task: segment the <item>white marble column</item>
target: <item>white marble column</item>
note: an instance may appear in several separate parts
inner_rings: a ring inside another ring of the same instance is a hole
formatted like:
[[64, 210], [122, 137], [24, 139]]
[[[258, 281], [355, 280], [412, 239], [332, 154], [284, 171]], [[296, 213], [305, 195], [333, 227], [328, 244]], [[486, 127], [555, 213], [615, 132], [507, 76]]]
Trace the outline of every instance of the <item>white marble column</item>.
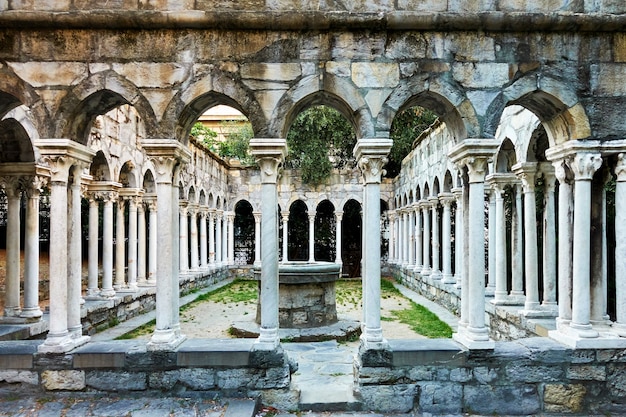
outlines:
[[261, 266], [262, 259], [261, 254], [261, 212], [254, 211], [253, 215], [255, 223], [255, 239], [254, 262], [254, 266]]
[[309, 257], [308, 262], [315, 262], [315, 221], [316, 213], [308, 213], [309, 225]]
[[569, 326], [576, 336], [582, 338], [594, 338], [598, 336], [597, 331], [592, 328], [590, 321], [590, 249], [591, 209], [591, 181], [596, 170], [600, 168], [602, 161], [600, 154], [590, 153], [577, 153], [569, 163], [574, 176], [574, 219], [573, 242], [573, 282], [572, 319]]
[[462, 187], [456, 187], [451, 190], [455, 198], [456, 209], [455, 210], [455, 231], [454, 235], [455, 243], [455, 269], [454, 276], [457, 288], [461, 287], [464, 272], [463, 269], [463, 246], [464, 248], [463, 239], [464, 231], [463, 224], [463, 191]]
[[395, 210], [388, 210], [389, 225], [389, 229], [390, 233], [389, 238], [389, 247], [388, 264], [396, 264], [396, 256], [395, 245], [396, 235], [395, 230], [396, 214]]
[[260, 335], [255, 344], [257, 349], [268, 350], [275, 350], [279, 343], [278, 329], [279, 325], [278, 314], [278, 250], [277, 209], [278, 205], [277, 184], [279, 173], [279, 168], [286, 155], [287, 148], [285, 139], [265, 139], [255, 138], [250, 141], [250, 146], [260, 168], [261, 176], [261, 211], [259, 215], [255, 214], [255, 225], [259, 216], [262, 221], [262, 229], [260, 234], [262, 239], [262, 248], [256, 247], [255, 254], [262, 253], [261, 262], [261, 281], [260, 285], [261, 299], [261, 316]]
[[102, 283], [102, 289], [100, 293], [101, 297], [111, 297], [115, 296], [115, 291], [113, 287], [113, 208], [113, 202], [117, 197], [117, 193], [112, 192], [108, 192], [103, 194], [104, 203], [103, 208], [103, 244], [102, 267], [103, 272]]
[[440, 252], [439, 223], [439, 218], [438, 205], [439, 201], [437, 197], [432, 197], [428, 199], [431, 206], [432, 221], [431, 225], [432, 233], [432, 268], [431, 277], [434, 279], [441, 279], [440, 262]]
[[207, 240], [207, 224], [206, 220], [207, 214], [206, 208], [201, 208], [199, 213], [200, 219], [200, 229], [199, 233], [200, 237], [200, 269], [204, 270], [208, 269], [208, 263]]
[[198, 235], [197, 206], [194, 204], [190, 206], [190, 246], [189, 255], [191, 259], [190, 268], [193, 272], [199, 270]]
[[[342, 223], [343, 211], [339, 210], [335, 210], [336, 232], [336, 254], [335, 263], [342, 264]], [[391, 242], [389, 247], [391, 248]]]
[[156, 304], [156, 328], [146, 347], [151, 351], [172, 351], [185, 340], [185, 336], [181, 334], [176, 313], [179, 304], [178, 273], [180, 262], [177, 255], [176, 239], [179, 239], [181, 231], [176, 229], [175, 222], [179, 211], [178, 199], [173, 195], [179, 191], [174, 185], [174, 172], [179, 164], [183, 164], [190, 159], [191, 153], [186, 147], [176, 140], [157, 139], [143, 139], [142, 144], [151, 161], [155, 164], [157, 201], [157, 253]]
[[415, 223], [414, 227], [415, 243], [415, 251], [416, 257], [415, 266], [413, 272], [416, 273], [420, 273], [423, 267], [423, 250], [422, 219], [421, 211], [419, 203], [415, 202], [411, 204], [411, 209], [415, 214]]
[[42, 316], [42, 312], [39, 305], [39, 205], [40, 191], [46, 180], [41, 177], [34, 177], [26, 190], [27, 202], [25, 215], [26, 219], [24, 256], [24, 305], [20, 314], [20, 317], [30, 320], [39, 320]]
[[411, 242], [410, 223], [409, 218], [409, 211], [407, 207], [404, 207], [401, 212], [402, 216], [402, 245], [403, 253], [402, 257], [403, 261], [402, 265], [405, 269], [410, 267], [410, 258], [409, 260], [411, 249], [410, 250]]
[[186, 201], [181, 201], [179, 209], [179, 247], [180, 253], [179, 257], [180, 267], [180, 272], [184, 273], [188, 272], [189, 268], [189, 264], [188, 260], [189, 256], [188, 251], [188, 209]]
[[557, 329], [566, 331], [571, 320], [572, 314], [572, 257], [573, 243], [572, 239], [573, 233], [572, 229], [573, 225], [572, 174], [565, 160], [561, 160], [553, 162], [556, 177], [559, 182], [558, 223], [558, 234], [559, 236], [557, 257], [558, 261], [558, 316], [556, 320]]
[[400, 265], [402, 264], [401, 257], [401, 241], [402, 237], [401, 230], [401, 209], [396, 209], [396, 220], [394, 225], [395, 229], [395, 245], [394, 249], [395, 257], [395, 264]]
[[228, 237], [227, 230], [228, 225], [227, 216], [225, 210], [222, 213], [222, 238], [221, 251], [222, 255], [221, 259], [222, 263], [222, 266], [227, 266], [228, 264], [227, 258], [228, 254]]
[[135, 291], [138, 289], [137, 282], [137, 263], [138, 241], [138, 211], [137, 209], [139, 196], [132, 196], [128, 199], [129, 203], [128, 230], [129, 235], [128, 240], [128, 257], [127, 261], [128, 269], [128, 291]]
[[149, 237], [148, 260], [148, 285], [156, 285], [157, 272], [158, 242], [157, 240], [158, 232], [157, 200], [151, 199], [148, 204], [149, 214]]
[[523, 220], [522, 187], [521, 183], [515, 183], [515, 195], [514, 210], [512, 218], [512, 242], [511, 246], [512, 254], [512, 258], [511, 262], [512, 268], [512, 285], [510, 297], [512, 303], [523, 304], [525, 299], [523, 288], [524, 277], [523, 246]]
[[495, 285], [494, 298], [493, 302], [496, 304], [505, 304], [508, 300], [507, 277], [506, 231], [506, 225], [504, 205], [504, 190], [502, 184], [494, 183], [492, 187], [495, 199], [494, 220], [494, 236], [495, 278]]
[[405, 255], [406, 236], [404, 216], [405, 208], [401, 208], [397, 210], [398, 216], [398, 265], [402, 267], [407, 263]]
[[68, 218], [68, 308], [67, 312], [68, 316], [68, 331], [73, 339], [82, 339], [82, 325], [81, 320], [80, 307], [83, 302], [81, 295], [82, 289], [82, 257], [81, 198], [81, 171], [85, 165], [78, 163], [72, 169], [72, 174], [71, 181], [69, 185]]
[[217, 266], [221, 266], [223, 261], [222, 256], [222, 223], [223, 211], [219, 209], [216, 213], [216, 235], [215, 239], [216, 243], [215, 256], [215, 261]]
[[289, 212], [281, 212], [282, 228], [282, 262], [288, 262], [288, 228]]
[[388, 139], [375, 138], [370, 139], [359, 139], [354, 149], [355, 156], [363, 176], [363, 241], [368, 243], [364, 249], [364, 254], [362, 263], [364, 316], [363, 331], [361, 337], [361, 350], [380, 349], [385, 349], [387, 344], [383, 337], [381, 325], [380, 299], [381, 295], [381, 264], [380, 243], [381, 239], [380, 222], [380, 184], [384, 165], [387, 161], [386, 156], [391, 148], [393, 142]]
[[98, 247], [99, 231], [99, 202], [97, 199], [95, 193], [89, 196], [89, 228], [88, 235], [89, 239], [88, 246], [88, 280], [87, 297], [98, 297], [100, 292], [98, 279], [99, 267]]
[[608, 290], [607, 255], [607, 247], [606, 186], [611, 176], [610, 172], [606, 169], [602, 169], [602, 171], [595, 174], [592, 181], [591, 210], [591, 217], [590, 221], [593, 226], [591, 230], [590, 245], [593, 249], [590, 253], [590, 284], [591, 298], [590, 319], [593, 327], [604, 328], [603, 331], [610, 330], [606, 327], [610, 325], [610, 319], [607, 312], [608, 308], [608, 303], [607, 294]]
[[[623, 152], [618, 155], [615, 171], [616, 178], [615, 199], [615, 277], [626, 277], [626, 156]], [[622, 337], [626, 337], [626, 279], [616, 279], [615, 285], [616, 317], [613, 327], [615, 332]]]
[[409, 206], [405, 213], [406, 218], [407, 222], [406, 226], [407, 244], [408, 259], [407, 266], [408, 269], [413, 270], [415, 267], [415, 214], [413, 209]]
[[115, 242], [115, 275], [114, 288], [117, 292], [125, 288], [125, 264], [125, 221], [124, 216], [125, 206], [125, 202], [121, 196], [120, 197], [117, 202], [117, 207], [115, 221], [116, 229]]
[[209, 226], [208, 230], [209, 236], [209, 264], [211, 268], [215, 267], [215, 221], [216, 211], [214, 208], [210, 208], [208, 213], [209, 219]]
[[544, 170], [544, 206], [543, 229], [543, 293], [542, 308], [551, 314], [556, 316], [558, 307], [556, 302], [557, 292], [556, 288], [557, 270], [557, 251], [556, 247], [555, 186], [556, 178], [552, 170]]
[[423, 226], [422, 237], [423, 241], [422, 246], [423, 251], [422, 260], [422, 269], [420, 273], [424, 276], [428, 276], [431, 274], [430, 259], [431, 242], [430, 219], [430, 204], [425, 200], [420, 203], [422, 211]]
[[496, 285], [496, 248], [496, 212], [495, 214], [496, 206], [495, 196], [492, 188], [486, 189], [486, 194], [488, 197], [488, 261], [488, 275], [487, 286], [485, 292], [488, 297], [494, 296]]
[[235, 214], [232, 210], [227, 213], [228, 225], [228, 265], [234, 265], [234, 222]]
[[451, 284], [455, 283], [455, 280], [452, 274], [451, 261], [452, 263], [451, 250], [452, 239], [451, 222], [451, 205], [454, 200], [453, 194], [449, 193], [442, 193], [438, 196], [443, 208], [442, 219], [442, 233], [443, 239], [442, 252], [442, 283]]
[[148, 257], [147, 250], [146, 217], [145, 206], [142, 200], [137, 207], [137, 216], [138, 220], [137, 227], [138, 232], [137, 259], [137, 281], [139, 286], [147, 286], [147, 261]]
[[7, 219], [6, 242], [6, 268], [4, 317], [15, 317], [19, 316], [21, 311], [20, 300], [20, 206], [21, 193], [19, 179], [15, 177], [8, 177], [2, 181], [7, 198]]

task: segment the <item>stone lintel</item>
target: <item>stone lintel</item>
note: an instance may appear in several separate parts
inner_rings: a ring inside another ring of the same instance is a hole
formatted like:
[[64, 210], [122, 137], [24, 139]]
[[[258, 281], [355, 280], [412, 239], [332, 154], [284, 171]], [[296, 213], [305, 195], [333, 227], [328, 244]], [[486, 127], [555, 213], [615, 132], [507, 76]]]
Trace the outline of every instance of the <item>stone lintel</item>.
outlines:
[[150, 138], [148, 139], [144, 139], [140, 142], [142, 147], [150, 157], [157, 158], [161, 157], [168, 158], [172, 157], [183, 162], [188, 162], [191, 158], [192, 154], [190, 149], [180, 142], [173, 139], [160, 139]]
[[118, 190], [118, 192], [120, 197], [133, 197], [142, 196], [144, 192], [145, 191], [141, 188], [131, 188], [123, 187]]
[[20, 176], [24, 177], [33, 176], [42, 176], [47, 177], [51, 174], [49, 168], [29, 162], [14, 162], [6, 163], [0, 164], [0, 176]]
[[287, 146], [286, 139], [282, 138], [254, 138], [250, 140], [249, 146], [252, 154], [257, 158], [265, 158], [263, 157], [275, 158], [281, 161], [287, 156]]
[[392, 363], [393, 367], [404, 366], [431, 365], [445, 365], [461, 366], [465, 365], [467, 357], [467, 350], [452, 340], [448, 339], [419, 339], [417, 340], [389, 340], [389, 346], [392, 352]]
[[33, 356], [36, 352], [38, 347], [42, 342], [41, 340], [23, 340], [21, 341], [6, 341], [0, 342], [0, 369], [32, 369], [34, 363]]
[[253, 347], [254, 339], [213, 340], [199, 339], [188, 340], [177, 350], [177, 365], [183, 367], [205, 367], [209, 366], [214, 367], [234, 368], [237, 367], [248, 367], [250, 360], [250, 353]]
[[41, 156], [56, 157], [68, 157], [86, 163], [91, 163], [93, 158], [97, 152], [73, 140], [65, 138], [54, 138], [52, 139], [40, 139], [34, 140], [34, 146], [38, 149]]
[[362, 157], [386, 157], [390, 151], [393, 144], [393, 140], [386, 138], [363, 138], [358, 140], [354, 148], [353, 152], [357, 161]]
[[479, 158], [492, 159], [500, 144], [498, 140], [494, 139], [488, 139], [468, 138], [455, 145], [448, 153], [448, 157], [452, 162], [457, 164], [468, 158]]
[[612, 140], [608, 141], [592, 140], [571, 140], [550, 148], [546, 150], [545, 154], [547, 159], [552, 162], [567, 158], [579, 153], [583, 153], [587, 152], [594, 153], [599, 153], [602, 155], [616, 154], [622, 152], [626, 152], [626, 139], [620, 140]]
[[511, 173], [493, 173], [486, 176], [485, 182], [491, 185], [497, 185], [501, 186], [512, 185], [519, 183], [519, 178], [515, 174]]

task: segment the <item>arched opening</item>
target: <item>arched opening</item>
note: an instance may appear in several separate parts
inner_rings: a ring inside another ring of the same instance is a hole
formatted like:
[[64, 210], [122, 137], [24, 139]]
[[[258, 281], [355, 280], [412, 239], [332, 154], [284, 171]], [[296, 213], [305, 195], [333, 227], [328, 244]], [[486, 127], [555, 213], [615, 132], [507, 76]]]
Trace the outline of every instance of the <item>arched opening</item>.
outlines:
[[234, 261], [236, 265], [250, 265], [254, 263], [255, 255], [255, 221], [251, 204], [245, 200], [240, 200], [235, 206], [234, 231]]
[[332, 203], [328, 200], [324, 200], [317, 205], [314, 229], [315, 243], [315, 260], [322, 261], [334, 262], [336, 255], [336, 232], [335, 209]]
[[360, 203], [353, 199], [349, 199], [344, 205], [344, 212], [342, 224], [342, 253], [343, 275], [352, 278], [361, 277], [362, 241], [362, 217], [361, 212], [362, 208]]
[[296, 200], [291, 205], [289, 209], [288, 234], [288, 259], [294, 261], [305, 261], [309, 259], [309, 226], [308, 209], [305, 203], [301, 200]]

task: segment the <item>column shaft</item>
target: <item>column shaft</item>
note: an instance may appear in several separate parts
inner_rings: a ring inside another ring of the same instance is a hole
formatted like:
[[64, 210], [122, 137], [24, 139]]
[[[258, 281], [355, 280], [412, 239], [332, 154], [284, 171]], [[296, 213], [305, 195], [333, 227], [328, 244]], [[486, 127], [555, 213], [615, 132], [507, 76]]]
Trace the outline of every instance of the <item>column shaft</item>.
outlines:
[[21, 313], [21, 317], [30, 319], [42, 317], [42, 312], [39, 306], [39, 201], [40, 193], [39, 186], [41, 185], [40, 180], [35, 179], [34, 184], [27, 190], [26, 223], [25, 239], [24, 258], [24, 306]]
[[117, 291], [124, 289], [126, 283], [125, 274], [125, 268], [126, 264], [125, 255], [125, 220], [124, 218], [125, 204], [124, 200], [120, 197], [117, 203], [116, 219], [115, 220], [116, 225], [115, 248], [115, 276], [114, 289]]
[[6, 242], [6, 270], [5, 293], [5, 302], [4, 315], [7, 317], [18, 317], [21, 311], [20, 302], [20, 199], [21, 193], [17, 187], [17, 183], [11, 179], [10, 183], [5, 188], [7, 199], [7, 219]]
[[112, 196], [107, 196], [104, 202], [103, 215], [103, 245], [102, 266], [103, 272], [101, 296], [106, 297], [111, 297], [115, 295], [115, 291], [113, 287], [113, 203]]
[[129, 208], [128, 227], [129, 231], [128, 244], [128, 289], [135, 292], [138, 288], [137, 283], [137, 263], [138, 241], [138, 220], [137, 197], [131, 197], [129, 200]]
[[144, 204], [140, 202], [137, 207], [137, 216], [138, 220], [137, 225], [138, 234], [137, 251], [137, 279], [138, 285], [143, 286], [147, 284], [147, 249], [146, 220], [146, 216]]
[[87, 296], [94, 297], [99, 295], [99, 284], [98, 280], [99, 268], [98, 247], [99, 231], [99, 202], [95, 197], [91, 197], [89, 201], [89, 229], [88, 234], [89, 238], [88, 247], [88, 281]]

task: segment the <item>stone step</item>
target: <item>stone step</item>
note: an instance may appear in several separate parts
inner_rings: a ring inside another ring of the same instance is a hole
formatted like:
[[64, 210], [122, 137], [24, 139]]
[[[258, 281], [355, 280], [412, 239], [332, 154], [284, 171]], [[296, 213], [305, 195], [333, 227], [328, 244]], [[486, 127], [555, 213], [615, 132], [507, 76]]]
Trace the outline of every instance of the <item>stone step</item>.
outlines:
[[230, 399], [224, 402], [227, 402], [226, 410], [223, 417], [255, 417], [260, 407], [260, 403], [259, 399]]
[[362, 403], [354, 397], [351, 387], [341, 387], [326, 385], [314, 387], [312, 386], [301, 389], [299, 406], [299, 410], [304, 411], [312, 411], [316, 412], [331, 411], [362, 411]]

